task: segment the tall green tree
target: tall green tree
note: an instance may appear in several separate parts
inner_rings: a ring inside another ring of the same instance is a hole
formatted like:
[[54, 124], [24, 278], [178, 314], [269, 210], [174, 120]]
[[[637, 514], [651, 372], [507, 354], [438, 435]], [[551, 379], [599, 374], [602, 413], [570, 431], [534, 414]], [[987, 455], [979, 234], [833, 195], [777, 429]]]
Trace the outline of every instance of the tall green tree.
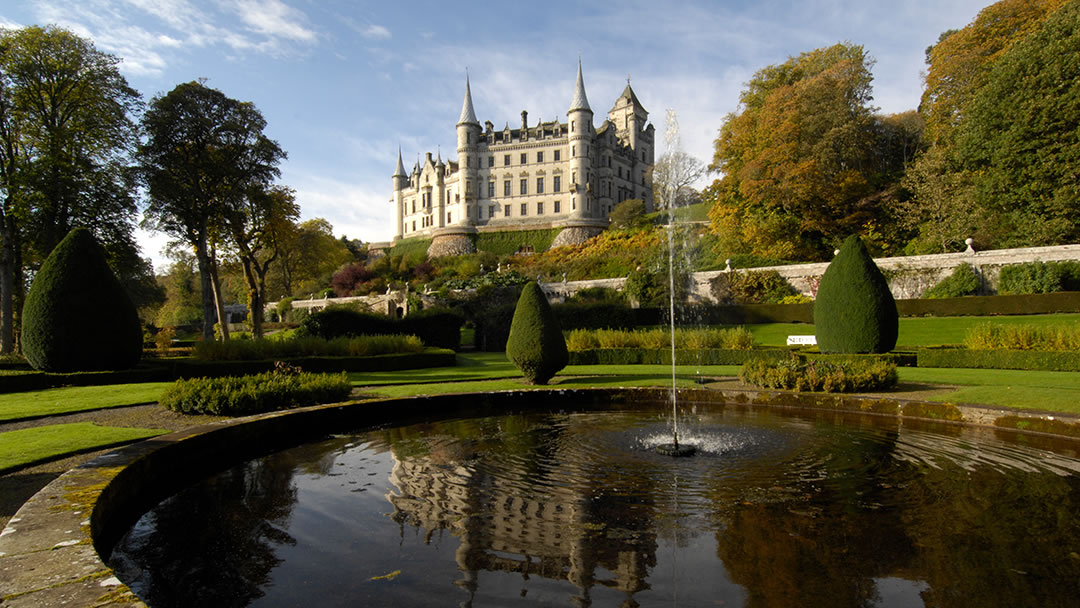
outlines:
[[257, 187], [250, 190], [241, 206], [230, 209], [226, 217], [226, 223], [238, 258], [241, 264], [247, 289], [247, 300], [253, 337], [262, 338], [264, 310], [267, 299], [267, 289], [266, 280], [270, 266], [279, 258], [287, 245], [287, 236], [298, 218], [300, 211], [295, 199], [295, 192], [288, 187], [276, 186], [268, 188]]
[[133, 232], [136, 209], [129, 158], [136, 142], [135, 116], [143, 106], [139, 95], [118, 71], [119, 58], [96, 50], [92, 43], [62, 28], [32, 26], [19, 29], [0, 29], [0, 215], [0, 352], [11, 352], [14, 345], [16, 300], [20, 299], [26, 264], [38, 264], [73, 227], [88, 227], [105, 248], [112, 265], [128, 260], [143, 283], [152, 281], [139, 257], [128, 255], [135, 250]]
[[703, 193], [712, 203], [709, 217], [723, 254], [749, 253], [775, 259], [823, 259], [845, 235], [861, 231], [881, 214], [876, 194], [895, 181], [903, 165], [881, 141], [895, 139], [890, 132], [903, 126], [903, 121], [888, 121], [874, 115], [870, 70], [873, 62], [861, 46], [843, 43], [811, 51], [757, 72], [740, 96], [740, 110], [726, 117], [716, 141], [712, 170], [724, 174]]
[[272, 274], [274, 280], [270, 289], [271, 297], [306, 296], [330, 285], [334, 272], [355, 258], [344, 240], [333, 237], [333, 226], [324, 218], [315, 218], [292, 226], [287, 226], [280, 236], [281, 244], [281, 254], [276, 266], [277, 270]]
[[190, 82], [179, 85], [167, 94], [155, 97], [141, 120], [146, 138], [137, 150], [141, 177], [147, 189], [149, 201], [143, 224], [179, 239], [193, 248], [199, 269], [203, 297], [204, 338], [212, 338], [214, 321], [225, 318], [218, 274], [217, 252], [228, 237], [226, 218], [244, 205], [248, 194], [254, 188], [266, 188], [280, 172], [278, 164], [287, 156], [278, 144], [263, 133], [267, 123], [254, 104], [235, 100], [201, 82]]

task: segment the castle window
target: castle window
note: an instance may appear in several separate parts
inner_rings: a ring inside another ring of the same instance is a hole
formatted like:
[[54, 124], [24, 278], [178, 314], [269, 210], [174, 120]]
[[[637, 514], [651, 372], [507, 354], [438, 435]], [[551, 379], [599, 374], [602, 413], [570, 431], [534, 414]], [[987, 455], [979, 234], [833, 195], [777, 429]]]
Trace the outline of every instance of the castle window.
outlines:
[[543, 202], [538, 202], [537, 205], [537, 214], [542, 216], [543, 212]]
[[561, 191], [561, 176], [557, 175], [553, 177], [553, 192], [557, 193]]
[[554, 150], [553, 155], [554, 153], [554, 161], [557, 162], [561, 160], [560, 156], [561, 158], [560, 150]]
[[488, 166], [489, 168], [494, 167], [495, 161], [495, 157], [493, 156], [489, 156], [488, 159]]
[[417, 229], [416, 225], [416, 221], [414, 220], [412, 223], [412, 231], [414, 231], [414, 233]]
[[544, 194], [544, 177], [537, 177], [536, 194]]
[[553, 206], [553, 211], [556, 215], [560, 213], [560, 205], [561, 207], [560, 201], [554, 201]]
[[544, 159], [543, 158], [544, 154], [543, 151], [538, 151], [537, 154], [537, 161], [538, 163], [542, 163]]
[[506, 205], [503, 207], [504, 217], [510, 217], [511, 209], [510, 205]]
[[571, 121], [571, 124], [570, 131], [573, 132], [575, 131], [576, 122], [575, 121]]
[[448, 212], [447, 215], [447, 224], [451, 224], [452, 222], [451, 217], [452, 217], [450, 212]]
[[471, 157], [470, 157], [468, 158], [467, 159], [467, 168], [471, 168], [472, 164], [471, 163]]
[[472, 188], [472, 184], [471, 180], [467, 180], [466, 183], [466, 193], [467, 195], [472, 194], [473, 190]]
[[412, 213], [416, 213], [416, 200], [414, 199], [412, 199], [411, 203], [412, 209]]
[[510, 161], [511, 156], [509, 154], [505, 154], [507, 155], [504, 155], [504, 166], [510, 166], [511, 162]]
[[489, 206], [489, 218], [494, 218], [496, 214], [496, 207], [494, 206]]
[[520, 215], [523, 216], [527, 216], [527, 204], [523, 202], [520, 206]]
[[511, 196], [511, 181], [509, 180], [505, 180], [504, 183], [504, 196]]
[[572, 146], [572, 156], [576, 156], [576, 146]]
[[524, 165], [527, 164], [527, 153], [521, 153], [520, 156], [520, 164]]
[[488, 184], [488, 198], [494, 198], [495, 194], [495, 182], [493, 181], [489, 181]]
[[528, 181], [527, 178], [524, 178], [520, 180], [520, 195], [526, 195], [527, 193], [527, 185]]

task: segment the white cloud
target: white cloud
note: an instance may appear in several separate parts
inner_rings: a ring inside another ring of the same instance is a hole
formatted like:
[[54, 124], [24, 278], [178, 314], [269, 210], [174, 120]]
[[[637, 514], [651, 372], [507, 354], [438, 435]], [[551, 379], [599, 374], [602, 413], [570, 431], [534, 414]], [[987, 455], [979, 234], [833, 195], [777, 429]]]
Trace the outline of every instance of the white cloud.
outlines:
[[10, 20], [0, 15], [0, 28], [7, 29], [20, 29], [24, 26], [16, 22]]
[[279, 0], [236, 0], [234, 9], [244, 22], [253, 30], [270, 38], [284, 38], [304, 42], [314, 42], [317, 38], [317, 34], [302, 23], [307, 19], [302, 12], [287, 5]]
[[372, 24], [361, 30], [359, 34], [368, 39], [391, 39], [391, 32], [384, 26]]

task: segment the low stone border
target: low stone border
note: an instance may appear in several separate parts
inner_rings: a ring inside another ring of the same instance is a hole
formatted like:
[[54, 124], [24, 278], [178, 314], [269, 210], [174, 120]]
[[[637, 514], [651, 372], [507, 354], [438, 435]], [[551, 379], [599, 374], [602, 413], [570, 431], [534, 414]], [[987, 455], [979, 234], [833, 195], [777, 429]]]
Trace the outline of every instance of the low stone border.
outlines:
[[[0, 603], [9, 608], [48, 607], [146, 607], [104, 564], [98, 550], [107, 553], [119, 537], [141, 514], [183, 485], [243, 460], [303, 442], [331, 430], [356, 430], [387, 424], [405, 424], [453, 415], [485, 415], [503, 412], [508, 399], [516, 409], [556, 409], [568, 396], [585, 405], [611, 404], [616, 407], [667, 399], [668, 389], [560, 389], [558, 400], [552, 399], [552, 391], [509, 391], [493, 393], [447, 395], [316, 406], [213, 423], [155, 438], [119, 449], [63, 474], [24, 504], [0, 535]], [[875, 397], [733, 389], [687, 389], [678, 391], [682, 401], [738, 407], [775, 407], [892, 416], [901, 418], [997, 427], [1080, 439], [1080, 417], [1045, 413]]]

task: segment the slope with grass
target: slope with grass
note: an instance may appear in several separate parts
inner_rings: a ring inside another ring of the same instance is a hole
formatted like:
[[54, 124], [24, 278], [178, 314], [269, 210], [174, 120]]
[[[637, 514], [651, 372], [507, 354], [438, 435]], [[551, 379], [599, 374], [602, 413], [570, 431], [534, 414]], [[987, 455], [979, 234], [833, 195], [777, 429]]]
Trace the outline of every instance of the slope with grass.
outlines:
[[57, 388], [36, 391], [0, 394], [0, 422], [56, 415], [84, 411], [151, 403], [156, 402], [162, 393], [171, 383], [165, 382]]
[[101, 426], [88, 422], [51, 425], [9, 431], [2, 434], [3, 441], [0, 441], [0, 473], [28, 466], [36, 463], [59, 458], [73, 454], [115, 446], [167, 433], [167, 430]]

